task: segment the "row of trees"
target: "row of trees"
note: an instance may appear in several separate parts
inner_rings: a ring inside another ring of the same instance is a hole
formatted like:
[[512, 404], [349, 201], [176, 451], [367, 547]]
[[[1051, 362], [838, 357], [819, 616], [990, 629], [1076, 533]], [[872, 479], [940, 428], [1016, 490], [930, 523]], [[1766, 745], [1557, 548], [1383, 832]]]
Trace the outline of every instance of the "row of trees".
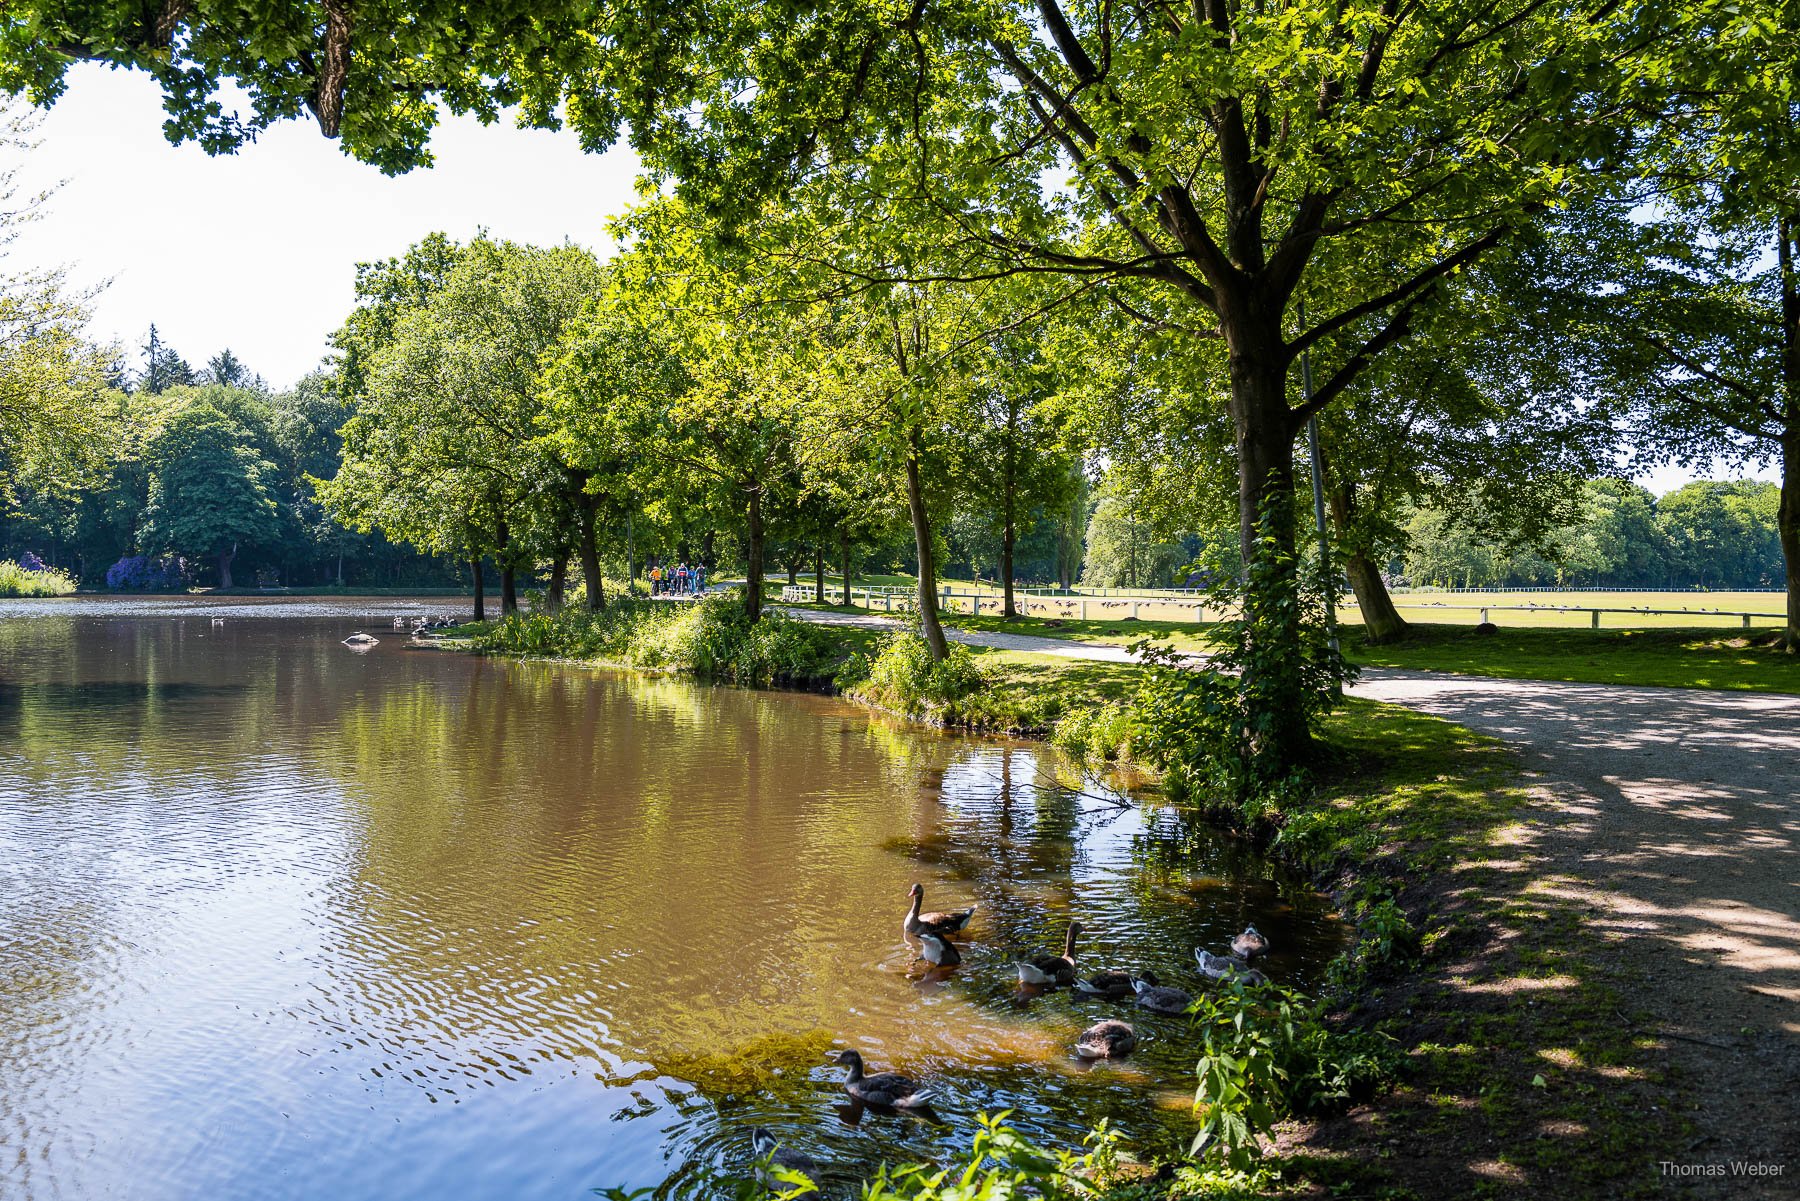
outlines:
[[1551, 531], [1544, 545], [1503, 553], [1442, 510], [1418, 509], [1407, 522], [1407, 554], [1395, 564], [1411, 584], [1457, 586], [1508, 585], [1631, 588], [1780, 589], [1784, 583], [1778, 514], [1781, 490], [1774, 483], [1698, 481], [1657, 497], [1637, 485], [1611, 478], [1588, 482], [1576, 520]]
[[[450, 6], [426, 0], [373, 15], [328, 0], [269, 13], [214, 3], [165, 6], [154, 20], [116, 6], [17, 5], [0, 56], [0, 86], [51, 103], [78, 59], [149, 71], [163, 81], [171, 135], [229, 152], [272, 122], [309, 112], [348, 152], [391, 172], [426, 164], [435, 106], [574, 129], [596, 149], [628, 130], [658, 202], [633, 219], [634, 251], [607, 272], [539, 251], [543, 273], [586, 273], [592, 307], [545, 299], [545, 324], [485, 328], [480, 290], [464, 259], [374, 279], [344, 344], [355, 417], [335, 510], [443, 551], [513, 560], [526, 543], [592, 559], [601, 530], [676, 503], [740, 512], [751, 577], [760, 578], [767, 520], [793, 506], [854, 516], [874, 502], [904, 509], [928, 598], [944, 495], [961, 485], [951, 450], [983, 394], [1077, 424], [1086, 441], [1193, 528], [1231, 500], [1245, 580], [1244, 738], [1275, 771], [1305, 751], [1318, 667], [1304, 654], [1294, 444], [1316, 418], [1344, 566], [1377, 638], [1403, 628], [1381, 593], [1380, 569], [1413, 505], [1448, 507], [1503, 547], [1529, 544], [1573, 518], [1606, 430], [1627, 419], [1658, 457], [1750, 452], [1779, 461], [1791, 637], [1800, 642], [1800, 138], [1800, 40], [1792, 4], [1718, 5], [1672, 0], [1546, 5], [1536, 0], [1365, 0], [1139, 9], [1054, 1], [725, 0], [724, 4]], [[226, 98], [227, 78], [253, 98], [246, 114]], [[935, 654], [945, 647], [927, 603], [923, 622]]]

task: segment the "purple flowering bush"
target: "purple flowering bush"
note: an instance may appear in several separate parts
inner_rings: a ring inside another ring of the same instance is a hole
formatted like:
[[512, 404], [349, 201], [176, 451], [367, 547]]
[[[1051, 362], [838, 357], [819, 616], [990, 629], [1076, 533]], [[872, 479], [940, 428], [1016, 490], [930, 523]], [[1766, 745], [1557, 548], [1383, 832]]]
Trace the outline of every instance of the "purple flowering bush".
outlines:
[[106, 575], [107, 586], [114, 590], [168, 590], [180, 587], [182, 580], [182, 564], [179, 558], [158, 558], [147, 556], [129, 556], [121, 559], [108, 568]]

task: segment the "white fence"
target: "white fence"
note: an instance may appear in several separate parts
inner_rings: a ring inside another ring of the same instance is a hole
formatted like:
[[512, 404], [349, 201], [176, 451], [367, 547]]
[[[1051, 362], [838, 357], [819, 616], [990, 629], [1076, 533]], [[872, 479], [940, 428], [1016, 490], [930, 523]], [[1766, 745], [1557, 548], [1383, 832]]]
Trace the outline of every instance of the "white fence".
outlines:
[[[1102, 591], [1061, 592], [1057, 590], [1015, 589], [1015, 609], [1022, 615], [1066, 620], [1101, 621], [1148, 619], [1200, 623], [1209, 620], [1208, 610], [1197, 589], [1131, 593]], [[1590, 615], [1590, 628], [1599, 629], [1602, 613], [1740, 619], [1743, 628], [1750, 628], [1754, 618], [1781, 624], [1786, 614], [1708, 609], [1663, 609], [1561, 605], [1468, 605], [1409, 602], [1398, 597], [1394, 603], [1400, 609], [1479, 612], [1478, 622], [1489, 622], [1493, 613], [1507, 611]], [[945, 612], [975, 614], [1004, 612], [1004, 596], [999, 592], [960, 590], [945, 586], [938, 590], [938, 608]], [[915, 604], [916, 589], [909, 586], [851, 586], [851, 603], [873, 610], [889, 612], [903, 611]], [[783, 587], [782, 600], [787, 603], [812, 603], [815, 593], [813, 584]], [[826, 587], [827, 602], [840, 603], [845, 595], [841, 584]], [[1218, 621], [1228, 615], [1227, 610], [1214, 604], [1209, 619]], [[1347, 597], [1339, 602], [1339, 608], [1358, 609], [1356, 600]]]

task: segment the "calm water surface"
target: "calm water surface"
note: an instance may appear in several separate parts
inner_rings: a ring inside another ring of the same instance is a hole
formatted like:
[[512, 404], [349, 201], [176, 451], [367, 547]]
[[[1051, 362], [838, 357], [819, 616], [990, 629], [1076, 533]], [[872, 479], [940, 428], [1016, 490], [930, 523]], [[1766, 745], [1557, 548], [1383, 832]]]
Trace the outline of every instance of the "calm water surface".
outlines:
[[[1307, 988], [1342, 942], [1328, 905], [1244, 849], [1166, 808], [1105, 806], [1113, 793], [1035, 745], [934, 735], [838, 701], [411, 649], [382, 614], [441, 609], [449, 602], [72, 601], [0, 603], [0, 1195], [9, 1198], [580, 1198], [603, 1186], [654, 1184], [700, 1163], [741, 1170], [757, 1123], [826, 1160], [839, 1191], [876, 1160], [944, 1157], [965, 1144], [978, 1112], [1008, 1107], [1031, 1133], [1065, 1140], [1107, 1115], [1147, 1151], [1185, 1134], [1193, 1055], [1181, 1022], [1064, 994], [1022, 999], [1007, 959], [1016, 951], [1054, 948], [1070, 915], [1092, 930], [1077, 958], [1087, 967], [1151, 967], [1193, 989], [1192, 953], [1253, 921], [1277, 943], [1269, 974]], [[853, 1112], [825, 1055], [836, 1045], [925, 1078], [939, 1095], [932, 1119]], [[980, 904], [959, 972], [930, 978], [898, 936], [909, 884], [919, 880], [933, 909]], [[1112, 1011], [1129, 1015], [1148, 1044], [1123, 1065], [1087, 1070], [1068, 1050], [1078, 1030]], [[361, 655], [340, 642], [361, 627], [383, 640]]]

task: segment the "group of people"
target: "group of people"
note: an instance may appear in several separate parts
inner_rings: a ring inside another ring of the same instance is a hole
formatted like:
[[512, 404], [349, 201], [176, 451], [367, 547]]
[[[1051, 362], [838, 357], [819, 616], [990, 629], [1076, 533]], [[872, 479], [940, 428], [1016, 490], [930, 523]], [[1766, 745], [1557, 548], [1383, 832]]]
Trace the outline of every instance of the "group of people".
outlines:
[[705, 567], [697, 563], [692, 569], [684, 563], [674, 567], [654, 566], [649, 571], [652, 595], [697, 595], [705, 591]]

